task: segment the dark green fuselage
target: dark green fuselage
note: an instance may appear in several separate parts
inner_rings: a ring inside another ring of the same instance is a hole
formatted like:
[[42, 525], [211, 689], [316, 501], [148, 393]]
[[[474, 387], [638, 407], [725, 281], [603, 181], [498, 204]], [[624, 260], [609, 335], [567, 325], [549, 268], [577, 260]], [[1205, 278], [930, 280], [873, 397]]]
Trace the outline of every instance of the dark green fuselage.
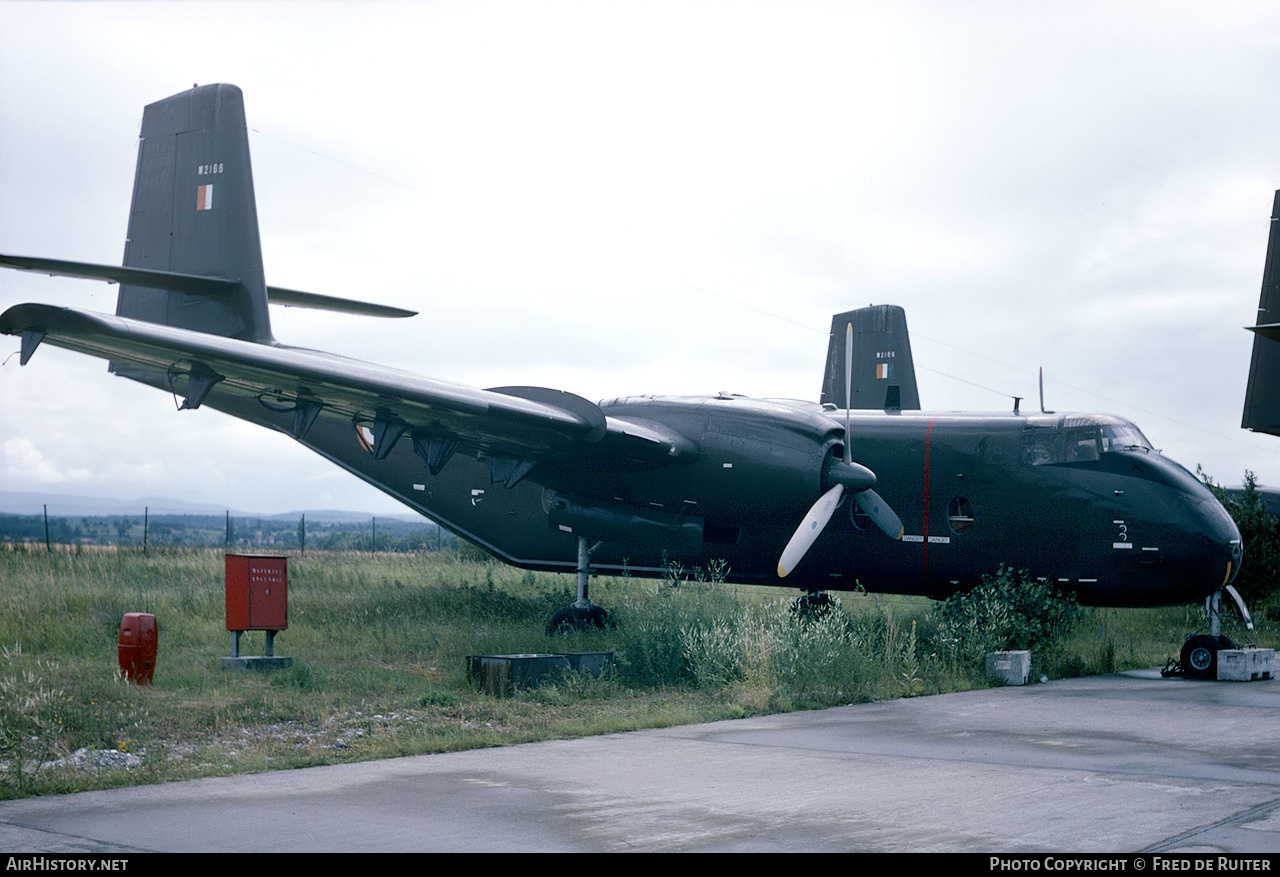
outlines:
[[[303, 443], [418, 511], [517, 567], [573, 572], [578, 535], [597, 541], [590, 561], [594, 573], [663, 576], [670, 564], [724, 567], [731, 582], [945, 596], [1004, 566], [1060, 583], [1087, 604], [1126, 606], [1169, 605], [1201, 599], [1229, 582], [1241, 561], [1240, 537], [1232, 521], [1209, 491], [1185, 469], [1151, 449], [1130, 424], [1107, 416], [853, 412], [852, 458], [878, 474], [876, 489], [905, 524], [904, 538], [895, 542], [865, 521], [847, 499], [804, 560], [785, 581], [777, 577], [778, 556], [806, 510], [821, 493], [823, 463], [842, 452], [845, 413], [811, 403], [720, 397], [632, 397], [599, 403], [607, 417], [660, 425], [686, 438], [695, 450], [668, 464], [593, 468], [589, 457], [572, 465], [537, 465], [513, 488], [494, 481], [490, 464], [459, 452], [434, 476], [404, 439], [382, 460], [375, 459], [358, 441], [354, 427], [321, 418]], [[289, 433], [291, 420], [243, 399], [213, 395], [206, 404]]]

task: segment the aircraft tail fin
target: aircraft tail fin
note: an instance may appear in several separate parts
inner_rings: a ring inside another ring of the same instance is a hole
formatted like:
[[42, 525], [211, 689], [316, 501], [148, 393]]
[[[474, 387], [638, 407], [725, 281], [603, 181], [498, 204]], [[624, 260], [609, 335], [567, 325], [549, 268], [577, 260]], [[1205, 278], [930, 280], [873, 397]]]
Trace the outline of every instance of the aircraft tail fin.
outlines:
[[[242, 92], [233, 85], [219, 84], [197, 87], [149, 105], [144, 110], [137, 167], [123, 267], [149, 273], [146, 286], [121, 278], [116, 315], [269, 345], [272, 341]], [[192, 278], [208, 278], [209, 284], [192, 283]]]
[[1280, 436], [1280, 191], [1276, 191], [1274, 200], [1256, 325], [1248, 328], [1255, 334], [1242, 421], [1243, 428]]
[[834, 315], [820, 402], [843, 408], [845, 403], [844, 368], [846, 325], [852, 324], [854, 335], [850, 407], [855, 409], [918, 410], [920, 405], [904, 309], [882, 304]]

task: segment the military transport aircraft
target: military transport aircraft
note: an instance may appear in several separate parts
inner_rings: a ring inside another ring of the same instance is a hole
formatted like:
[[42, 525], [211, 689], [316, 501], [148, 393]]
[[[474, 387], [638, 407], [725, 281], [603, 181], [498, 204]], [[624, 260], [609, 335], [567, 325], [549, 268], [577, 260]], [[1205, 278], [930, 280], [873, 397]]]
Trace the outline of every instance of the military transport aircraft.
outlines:
[[146, 107], [123, 267], [4, 255], [0, 265], [120, 283], [115, 316], [40, 304], [19, 304], [0, 314], [0, 331], [21, 337], [21, 364], [44, 342], [110, 360], [110, 371], [181, 396], [183, 409], [212, 408], [284, 433], [513, 566], [579, 574], [578, 617], [591, 615], [586, 591], [589, 572], [662, 577], [671, 563], [720, 569], [731, 583], [787, 584], [811, 591], [855, 589], [945, 597], [1005, 565], [1059, 583], [1086, 604], [1128, 606], [1177, 604], [1205, 598], [1231, 583], [1243, 554], [1239, 533], [1224, 509], [1194, 476], [1156, 451], [1134, 424], [1109, 415], [1032, 413], [968, 414], [921, 413], [902, 309], [883, 305], [835, 316], [820, 403], [729, 396], [630, 396], [595, 403], [561, 390], [522, 386], [474, 389], [280, 343], [271, 335], [268, 302], [389, 316], [407, 312], [266, 286], [261, 255], [242, 96], [235, 86], [212, 85], [184, 92]]

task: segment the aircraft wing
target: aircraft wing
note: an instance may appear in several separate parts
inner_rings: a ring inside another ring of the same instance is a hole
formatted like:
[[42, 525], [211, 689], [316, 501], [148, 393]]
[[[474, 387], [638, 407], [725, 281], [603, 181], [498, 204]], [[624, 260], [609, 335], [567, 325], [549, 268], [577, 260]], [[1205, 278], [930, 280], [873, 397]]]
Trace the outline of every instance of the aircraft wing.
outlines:
[[544, 388], [518, 387], [483, 390], [435, 380], [331, 354], [297, 348], [244, 341], [124, 317], [39, 304], [19, 304], [0, 314], [0, 333], [22, 336], [21, 360], [24, 365], [42, 342], [112, 361], [112, 370], [186, 397], [184, 408], [197, 408], [212, 389], [257, 399], [270, 412], [295, 412], [293, 436], [301, 439], [317, 415], [369, 426], [373, 439], [369, 452], [382, 458], [406, 432], [417, 443], [450, 449], [459, 446], [505, 462], [508, 484], [520, 479], [536, 462], [577, 460], [606, 468], [660, 465], [697, 451], [690, 442], [658, 424], [608, 418], [594, 403], [569, 393]]

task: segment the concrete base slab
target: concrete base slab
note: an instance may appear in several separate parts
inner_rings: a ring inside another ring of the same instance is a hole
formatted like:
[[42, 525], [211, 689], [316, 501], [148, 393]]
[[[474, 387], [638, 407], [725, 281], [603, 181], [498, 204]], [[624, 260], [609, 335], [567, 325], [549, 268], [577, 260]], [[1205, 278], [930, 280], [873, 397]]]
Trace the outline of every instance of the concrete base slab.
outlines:
[[222, 666], [224, 671], [233, 672], [261, 671], [265, 672], [286, 669], [292, 666], [292, 658], [277, 656], [251, 656], [231, 657], [222, 657]]
[[[1140, 853], [1147, 870], [1178, 865], [1193, 853], [1280, 855], [1280, 756], [1275, 748], [1280, 682], [1269, 680], [1245, 685], [1162, 677], [1156, 670], [852, 705], [824, 710], [505, 747], [0, 802], [0, 848], [9, 853], [44, 851], [320, 852], [539, 851], [837, 851], [1015, 853]], [[1233, 868], [1266, 867], [1260, 860]]]

